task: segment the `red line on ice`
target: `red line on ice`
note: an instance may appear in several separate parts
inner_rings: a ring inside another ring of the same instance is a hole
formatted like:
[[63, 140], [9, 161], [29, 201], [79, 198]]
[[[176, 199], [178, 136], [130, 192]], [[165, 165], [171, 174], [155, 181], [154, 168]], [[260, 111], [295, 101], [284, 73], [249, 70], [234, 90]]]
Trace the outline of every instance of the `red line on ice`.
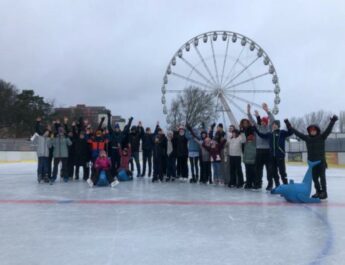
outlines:
[[[266, 207], [289, 206], [304, 206], [307, 204], [294, 204], [286, 202], [254, 202], [246, 201], [242, 202], [222, 201], [189, 201], [167, 200], [81, 200], [65, 199], [67, 200], [32, 199], [28, 200], [22, 199], [15, 200], [14, 198], [10, 200], [0, 200], [0, 204], [27, 204], [31, 205], [38, 204], [70, 204], [99, 205], [164, 205], [187, 206], [251, 206]], [[326, 202], [318, 204], [308, 204], [308, 206], [322, 207], [326, 207], [345, 208], [345, 203], [331, 203]]]

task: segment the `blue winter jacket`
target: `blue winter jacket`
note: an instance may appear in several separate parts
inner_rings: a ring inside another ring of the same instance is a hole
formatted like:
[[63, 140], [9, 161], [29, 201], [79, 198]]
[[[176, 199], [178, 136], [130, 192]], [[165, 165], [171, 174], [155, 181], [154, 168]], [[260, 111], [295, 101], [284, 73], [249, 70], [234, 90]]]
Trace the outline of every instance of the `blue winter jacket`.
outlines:
[[[199, 145], [194, 139], [191, 134], [189, 130], [187, 130], [185, 135], [188, 140], [188, 151], [191, 152], [198, 152], [200, 151], [200, 147]], [[195, 135], [199, 135], [199, 131], [195, 129], [193, 129]]]

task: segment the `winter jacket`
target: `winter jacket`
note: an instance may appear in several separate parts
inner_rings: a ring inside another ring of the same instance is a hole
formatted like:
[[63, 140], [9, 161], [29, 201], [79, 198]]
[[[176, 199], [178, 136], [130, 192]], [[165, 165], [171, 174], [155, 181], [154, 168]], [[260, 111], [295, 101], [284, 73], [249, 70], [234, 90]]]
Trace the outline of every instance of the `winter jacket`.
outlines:
[[278, 129], [272, 132], [264, 133], [259, 132], [256, 128], [257, 127], [254, 127], [258, 136], [269, 140], [270, 149], [271, 153], [272, 156], [278, 158], [284, 158], [285, 156], [285, 142], [287, 138], [293, 134], [293, 132], [290, 128], [288, 131]]
[[129, 170], [129, 164], [132, 154], [131, 147], [128, 147], [127, 150], [127, 154], [125, 155], [122, 149], [122, 147], [119, 151], [120, 157], [121, 157], [120, 164], [120, 169], [124, 169]]
[[188, 157], [188, 140], [186, 136], [184, 135], [180, 135], [177, 131], [176, 133], [175, 131], [174, 136], [176, 139], [176, 153], [177, 157]]
[[111, 162], [109, 158], [105, 157], [98, 157], [95, 162], [95, 168], [99, 170], [109, 170], [111, 167]]
[[224, 139], [219, 143], [217, 143], [216, 147], [212, 148], [213, 147], [206, 145], [204, 142], [202, 146], [208, 151], [211, 157], [213, 162], [221, 162], [221, 156], [222, 150], [224, 147], [226, 143], [226, 140]]
[[311, 125], [316, 128], [318, 133], [314, 136], [308, 135], [306, 135], [300, 132], [293, 128], [292, 129], [293, 133], [298, 137], [306, 142], [307, 149], [308, 153], [308, 160], [311, 161], [326, 160], [325, 155], [325, 142], [327, 138], [331, 132], [335, 123], [335, 121], [331, 121], [326, 129], [323, 133], [320, 132], [320, 128], [316, 125]]
[[146, 151], [152, 151], [154, 147], [154, 136], [153, 134], [143, 133], [142, 136], [142, 149]]
[[30, 141], [31, 140], [36, 146], [37, 144], [37, 156], [40, 157], [49, 157], [49, 149], [50, 141], [51, 141], [49, 137], [47, 137], [41, 136], [36, 133], [31, 137]]
[[75, 146], [74, 144], [75, 150], [75, 163], [78, 164], [83, 164], [89, 162], [91, 159], [91, 151], [90, 146], [87, 141], [86, 139], [81, 139], [79, 138], [75, 140]]
[[143, 129], [142, 127], [137, 127], [135, 130], [130, 132], [129, 137], [129, 142], [131, 145], [132, 151], [133, 153], [138, 152], [139, 152], [140, 146], [140, 142], [142, 137]]
[[91, 155], [93, 159], [96, 159], [98, 157], [100, 149], [101, 150], [106, 150], [106, 145], [107, 145], [109, 141], [107, 136], [103, 136], [99, 137], [96, 136], [96, 137], [91, 138], [86, 141], [90, 144], [91, 151]]
[[241, 156], [242, 154], [242, 144], [245, 143], [245, 138], [244, 134], [240, 134], [238, 137], [234, 138], [230, 136], [228, 136], [227, 143], [228, 151], [228, 155], [231, 156]]
[[[248, 117], [250, 121], [258, 130], [260, 132], [265, 134], [271, 132], [271, 130], [272, 124], [275, 119], [275, 118], [271, 112], [268, 112], [269, 120], [269, 125], [265, 126], [263, 125], [259, 125], [254, 119], [253, 117], [249, 112]], [[259, 137], [258, 137], [256, 133], [256, 145], [257, 149], [268, 149], [270, 148], [269, 141], [268, 139]]]
[[[188, 148], [189, 154], [194, 153], [199, 153], [200, 151], [200, 147], [197, 141], [195, 141], [192, 135], [189, 130], [185, 132], [187, 133], [185, 134], [188, 141]], [[199, 132], [195, 130], [194, 129], [194, 134], [199, 134]]]
[[54, 158], [68, 158], [68, 146], [72, 145], [72, 143], [70, 139], [64, 136], [62, 136], [58, 135], [58, 136], [50, 141], [49, 146], [54, 148], [53, 155]]
[[255, 141], [249, 141], [251, 142], [246, 142], [244, 147], [243, 162], [246, 164], [253, 165], [255, 164], [256, 156], [256, 145]]
[[154, 154], [154, 158], [156, 162], [160, 161], [166, 157], [167, 153], [167, 139], [165, 135], [157, 135], [155, 139], [158, 141], [155, 141]]

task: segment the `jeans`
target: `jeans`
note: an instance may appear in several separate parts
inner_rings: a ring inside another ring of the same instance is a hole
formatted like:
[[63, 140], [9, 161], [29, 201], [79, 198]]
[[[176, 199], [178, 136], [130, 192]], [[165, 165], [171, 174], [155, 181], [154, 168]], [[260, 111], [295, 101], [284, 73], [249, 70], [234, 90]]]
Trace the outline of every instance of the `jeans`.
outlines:
[[210, 161], [209, 161], [201, 161], [201, 162], [200, 166], [201, 170], [200, 182], [205, 183], [210, 182], [208, 183], [212, 183], [211, 163]]
[[257, 185], [261, 187], [262, 185], [263, 177], [263, 173], [264, 167], [266, 168], [266, 172], [268, 184], [270, 186], [272, 186], [273, 182], [272, 169], [270, 155], [270, 149], [257, 149], [256, 158], [256, 181], [255, 179], [256, 185]]
[[189, 157], [189, 159], [191, 170], [192, 176], [194, 180], [198, 181], [199, 169], [199, 157]]
[[216, 161], [218, 162], [214, 162], [212, 163], [213, 169], [213, 173], [214, 181], [216, 182], [220, 181], [221, 177], [221, 162], [219, 161], [220, 162]]
[[[279, 176], [280, 174], [281, 181], [282, 179], [283, 184], [288, 184], [286, 169], [285, 162], [285, 158], [272, 157], [272, 172], [273, 178], [275, 182], [275, 185], [278, 186], [280, 185]], [[279, 174], [278, 173], [279, 170]]]
[[88, 166], [88, 163], [87, 162], [83, 162], [85, 163], [76, 164], [75, 169], [76, 179], [79, 179], [79, 175], [80, 167], [83, 167], [83, 180], [87, 180], [89, 178], [90, 170]]
[[142, 175], [144, 176], [146, 172], [146, 164], [148, 164], [148, 176], [151, 176], [152, 168], [152, 150], [143, 150], [143, 166]]
[[109, 170], [101, 169], [95, 169], [95, 173], [91, 178], [91, 179], [95, 186], [96, 185], [97, 185], [101, 171], [103, 171], [104, 170], [109, 183], [110, 184], [114, 181], [114, 177], [112, 176], [110, 168]]
[[49, 172], [49, 158], [47, 157], [38, 157], [38, 164], [37, 173], [40, 178], [43, 178], [48, 176]]
[[118, 170], [120, 166], [121, 159], [118, 149], [114, 148], [112, 148], [111, 151], [111, 164], [112, 162], [111, 168], [111, 172], [114, 177], [116, 175]]

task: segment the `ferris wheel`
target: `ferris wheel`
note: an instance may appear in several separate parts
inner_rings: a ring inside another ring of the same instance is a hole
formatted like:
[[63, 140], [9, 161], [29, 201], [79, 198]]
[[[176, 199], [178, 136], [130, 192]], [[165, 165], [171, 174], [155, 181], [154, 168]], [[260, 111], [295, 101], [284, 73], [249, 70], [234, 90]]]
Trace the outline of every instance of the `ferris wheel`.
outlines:
[[241, 34], [229, 31], [210, 31], [194, 37], [182, 45], [175, 53], [168, 64], [163, 80], [163, 84], [161, 89], [162, 95], [163, 113], [168, 115], [168, 106], [172, 99], [176, 97], [176, 93], [181, 93], [186, 88], [193, 86], [212, 94], [216, 102], [216, 111], [220, 111], [227, 114], [231, 124], [238, 126], [238, 120], [247, 115], [246, 109], [248, 104], [260, 109], [263, 102], [270, 104], [272, 113], [276, 115], [279, 111], [278, 105], [281, 101], [280, 94], [280, 89], [278, 76], [275, 68], [267, 53], [255, 42], [249, 38]]

